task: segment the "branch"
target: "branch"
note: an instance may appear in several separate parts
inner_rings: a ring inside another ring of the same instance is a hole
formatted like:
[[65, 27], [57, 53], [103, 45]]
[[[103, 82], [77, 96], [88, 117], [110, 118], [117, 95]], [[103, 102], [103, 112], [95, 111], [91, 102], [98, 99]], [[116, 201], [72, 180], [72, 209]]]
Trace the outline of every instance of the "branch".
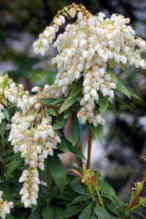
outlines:
[[92, 145], [92, 133], [90, 129], [88, 131], [88, 146], [87, 159], [87, 163], [86, 168], [89, 169], [90, 169], [91, 161]]

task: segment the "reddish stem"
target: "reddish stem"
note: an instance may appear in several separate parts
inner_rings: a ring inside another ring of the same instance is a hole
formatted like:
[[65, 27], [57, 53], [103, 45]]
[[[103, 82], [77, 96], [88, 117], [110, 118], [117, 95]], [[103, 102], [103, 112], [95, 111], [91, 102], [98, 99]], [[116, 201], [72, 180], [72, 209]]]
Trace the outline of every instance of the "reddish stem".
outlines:
[[89, 169], [90, 169], [91, 161], [92, 145], [92, 133], [90, 129], [88, 131], [88, 148], [87, 157], [87, 161], [86, 168]]

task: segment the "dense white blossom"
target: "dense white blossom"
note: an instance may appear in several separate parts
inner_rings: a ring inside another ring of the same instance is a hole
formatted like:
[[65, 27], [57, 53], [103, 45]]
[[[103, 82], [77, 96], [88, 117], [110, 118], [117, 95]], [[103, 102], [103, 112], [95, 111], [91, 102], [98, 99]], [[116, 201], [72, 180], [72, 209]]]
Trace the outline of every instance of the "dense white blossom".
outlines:
[[[23, 202], [25, 207], [30, 207], [37, 203], [37, 196], [39, 184], [39, 178], [38, 171], [39, 169], [44, 170], [44, 162], [48, 155], [53, 155], [53, 151], [56, 147], [60, 139], [54, 130], [51, 124], [52, 120], [47, 114], [47, 113], [41, 102], [43, 96], [39, 93], [40, 89], [36, 87], [31, 91], [38, 92], [34, 95], [30, 95], [28, 91], [25, 91], [22, 85], [18, 85], [11, 79], [6, 75], [0, 75], [0, 95], [1, 99], [0, 112], [0, 123], [4, 117], [4, 112], [3, 114], [4, 105], [1, 104], [7, 104], [7, 101], [13, 104], [21, 110], [15, 113], [11, 120], [11, 127], [9, 136], [9, 140], [14, 148], [15, 153], [19, 152], [29, 170], [24, 171], [21, 176], [20, 181], [24, 183], [20, 193], [21, 197], [22, 195], [21, 201]], [[33, 186], [37, 188], [29, 195], [29, 188]], [[29, 176], [25, 180], [21, 180], [25, 177], [22, 176], [26, 176], [25, 173]], [[25, 197], [25, 193], [27, 194]]]
[[11, 208], [13, 208], [13, 202], [10, 202], [5, 200], [4, 201], [2, 197], [3, 193], [4, 192], [0, 191], [0, 217], [3, 219], [5, 219], [8, 214], [10, 214]]
[[28, 91], [27, 90], [26, 92], [21, 84], [17, 84], [11, 79], [6, 75], [1, 75], [0, 78], [0, 99], [1, 103], [6, 103], [4, 102], [8, 101], [13, 104], [14, 104], [22, 110], [29, 110], [32, 105], [38, 101], [38, 98], [36, 96], [30, 95]]
[[17, 112], [12, 119], [11, 129], [9, 137], [9, 139], [14, 147], [14, 151], [16, 152], [20, 152], [21, 153], [21, 157], [24, 158], [26, 165], [28, 165], [32, 168], [39, 168], [43, 170], [44, 168], [44, 161], [48, 156], [49, 155], [53, 155], [53, 149], [55, 149], [57, 144], [60, 140], [58, 136], [56, 134], [51, 124], [51, 118], [49, 117], [43, 117], [41, 116], [43, 115], [38, 112], [33, 111], [27, 113], [21, 112]]
[[[58, 54], [52, 59], [52, 63], [57, 65], [58, 73], [54, 84], [44, 89], [45, 93], [53, 97], [59, 97], [68, 93], [69, 87], [73, 82], [83, 77], [83, 97], [80, 102], [81, 108], [78, 116], [82, 122], [86, 122], [93, 123], [95, 126], [99, 123], [103, 123], [102, 115], [95, 113], [95, 105], [98, 101], [100, 97], [104, 96], [111, 100], [114, 96], [114, 91], [116, 87], [116, 82], [110, 75], [108, 71], [108, 66], [112, 63], [113, 67], [123, 65], [133, 65], [137, 68], [146, 68], [146, 63], [140, 54], [146, 50], [146, 43], [143, 39], [136, 37], [135, 32], [129, 24], [129, 19], [117, 14], [113, 14], [110, 18], [106, 18], [104, 13], [99, 13], [96, 17], [87, 12], [85, 8], [80, 8], [80, 9], [73, 5], [72, 8], [73, 15], [70, 7], [68, 11], [68, 15], [71, 18], [77, 15], [76, 21], [70, 24], [66, 24], [64, 32], [57, 35], [53, 25], [63, 25], [65, 23], [66, 13], [57, 16], [54, 20], [57, 20], [56, 24], [54, 22], [48, 27], [45, 30], [34, 44], [34, 50], [37, 54], [46, 55], [50, 45], [52, 45], [57, 48]], [[39, 43], [41, 45], [39, 49], [35, 46]]]
[[38, 195], [39, 189], [40, 180], [39, 179], [39, 174], [37, 169], [26, 169], [28, 170], [24, 170], [19, 180], [20, 183], [23, 183], [23, 187], [22, 187], [20, 192], [21, 196], [21, 200], [25, 207], [27, 208], [37, 204]]

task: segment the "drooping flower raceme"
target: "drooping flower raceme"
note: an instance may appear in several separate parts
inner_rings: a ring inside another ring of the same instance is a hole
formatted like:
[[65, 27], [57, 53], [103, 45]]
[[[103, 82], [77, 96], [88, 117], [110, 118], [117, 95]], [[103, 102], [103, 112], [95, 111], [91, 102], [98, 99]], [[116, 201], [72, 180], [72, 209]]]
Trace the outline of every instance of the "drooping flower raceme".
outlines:
[[[15, 113], [11, 121], [11, 128], [9, 136], [9, 140], [14, 148], [15, 153], [19, 152], [21, 156], [24, 160], [27, 168], [22, 174], [20, 181], [23, 185], [20, 193], [22, 202], [23, 202], [25, 207], [30, 207], [38, 202], [37, 201], [40, 181], [39, 178], [39, 169], [44, 170], [44, 162], [48, 155], [53, 155], [53, 151], [56, 147], [60, 139], [54, 130], [51, 124], [52, 120], [50, 116], [48, 116], [45, 108], [41, 102], [42, 97], [40, 93], [30, 95], [28, 91], [25, 91], [22, 85], [18, 85], [11, 79], [6, 75], [2, 75], [0, 78], [0, 90], [1, 104], [1, 120], [4, 119], [3, 109], [5, 105], [9, 102], [15, 105], [21, 111]], [[39, 91], [38, 87], [33, 88], [33, 92]]]
[[36, 205], [37, 203], [39, 187], [40, 182], [39, 178], [39, 174], [37, 168], [33, 168], [33, 169], [24, 170], [19, 180], [20, 183], [23, 183], [23, 186], [20, 192], [21, 198], [22, 203], [24, 203], [24, 205], [27, 209], [27, 207], [31, 207], [32, 205]]
[[3, 193], [4, 192], [0, 191], [0, 217], [3, 219], [5, 219], [8, 214], [10, 214], [11, 208], [13, 208], [13, 202], [10, 202], [5, 200], [4, 201], [2, 197]]
[[57, 144], [60, 140], [58, 136], [56, 134], [51, 125], [51, 118], [49, 117], [44, 118], [46, 117], [41, 118], [42, 114], [38, 112], [22, 113], [24, 112], [18, 112], [13, 116], [12, 120], [11, 129], [9, 139], [14, 147], [14, 151], [16, 152], [20, 152], [21, 153], [21, 157], [25, 159], [25, 163], [32, 168], [39, 168], [43, 170], [44, 168], [44, 161], [47, 157], [49, 155], [53, 155], [53, 149], [55, 149]]
[[[68, 13], [65, 12], [56, 16], [50, 26], [46, 28], [44, 32], [40, 34], [39, 39], [34, 44], [34, 50], [37, 54], [46, 55], [49, 49], [49, 45], [53, 45], [57, 49], [58, 53], [52, 60], [53, 63], [57, 65], [58, 73], [55, 81], [53, 85], [48, 87], [45, 91], [47, 96], [58, 97], [67, 94], [70, 85], [75, 81], [82, 79], [83, 81], [83, 96], [80, 102], [81, 108], [78, 114], [79, 119], [84, 123], [88, 122], [96, 125], [105, 123], [102, 117], [99, 113], [95, 113], [95, 106], [101, 96], [107, 97], [111, 101], [114, 96], [114, 92], [116, 88], [116, 83], [115, 81], [108, 72], [108, 67], [111, 62], [113, 66], [128, 65], [133, 65], [137, 68], [146, 68], [146, 63], [140, 54], [146, 50], [146, 43], [143, 39], [136, 37], [135, 32], [129, 24], [129, 19], [125, 18], [121, 15], [114, 14], [109, 18], [105, 18], [104, 14], [100, 13], [95, 17], [88, 12], [83, 7], [78, 10], [73, 3], [72, 8], [68, 8]], [[64, 32], [59, 34], [58, 31], [60, 26], [64, 27]], [[75, 21], [68, 25], [69, 16], [71, 20], [74, 16]]]

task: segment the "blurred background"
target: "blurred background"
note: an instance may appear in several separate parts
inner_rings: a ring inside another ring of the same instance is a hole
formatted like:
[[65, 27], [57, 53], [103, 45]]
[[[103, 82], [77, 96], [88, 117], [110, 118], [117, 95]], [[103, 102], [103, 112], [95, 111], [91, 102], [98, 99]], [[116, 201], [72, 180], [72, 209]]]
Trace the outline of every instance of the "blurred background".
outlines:
[[[34, 85], [42, 86], [46, 83], [52, 83], [54, 79], [56, 70], [51, 66], [49, 60], [35, 56], [32, 50], [32, 43], [50, 22], [58, 10], [73, 2], [80, 3], [84, 5], [95, 14], [101, 11], [109, 15], [113, 13], [120, 13], [131, 18], [131, 24], [134, 28], [139, 36], [146, 39], [146, 0], [80, 0], [75, 1], [63, 0], [0, 0], [0, 74], [8, 73], [16, 82], [23, 83], [28, 91]], [[101, 170], [103, 175], [108, 179], [119, 193], [119, 197], [126, 199], [130, 186], [136, 181], [142, 178], [146, 168], [146, 163], [140, 158], [146, 154], [146, 71], [136, 70], [132, 68], [128, 68], [125, 72], [125, 74], [121, 76], [126, 85], [136, 91], [143, 100], [141, 104], [130, 101], [125, 98], [124, 100], [127, 105], [127, 107], [120, 108], [120, 113], [116, 114], [112, 112], [108, 112], [106, 116], [107, 122], [104, 132], [105, 137], [94, 141], [94, 147], [93, 168]], [[50, 48], [50, 60], [54, 53], [54, 50]]]

